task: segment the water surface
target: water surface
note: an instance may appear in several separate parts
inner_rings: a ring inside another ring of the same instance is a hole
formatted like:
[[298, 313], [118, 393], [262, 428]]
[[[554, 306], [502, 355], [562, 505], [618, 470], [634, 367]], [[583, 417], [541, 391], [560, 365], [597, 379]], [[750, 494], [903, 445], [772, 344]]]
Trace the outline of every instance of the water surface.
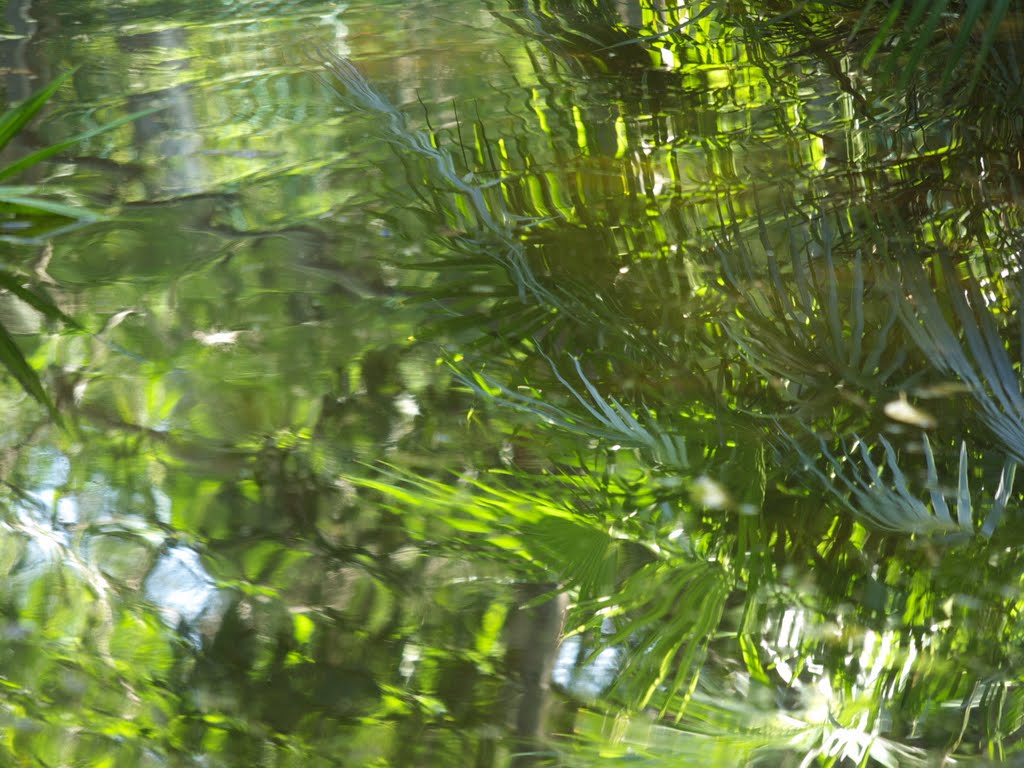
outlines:
[[31, 171], [53, 194], [111, 215], [86, 227], [6, 228], [4, 262], [81, 324], [82, 331], [51, 323], [8, 294], [0, 296], [0, 321], [19, 341], [68, 425], [62, 429], [10, 379], [0, 383], [7, 428], [0, 436], [1, 762], [21, 766], [175, 766], [876, 765], [931, 765], [1013, 759], [1024, 720], [1020, 651], [1021, 569], [1016, 463], [1024, 458], [1024, 397], [1021, 393], [1019, 140], [1010, 64], [972, 83], [939, 84], [943, 40], [909, 85], [894, 66], [859, 66], [869, 42], [852, 13], [821, 5], [792, 11], [632, 2], [409, 2], [35, 3], [8, 17], [4, 50], [8, 101], [17, 101], [59, 73], [75, 69], [43, 119], [7, 150], [15, 156], [140, 109], [160, 108]]

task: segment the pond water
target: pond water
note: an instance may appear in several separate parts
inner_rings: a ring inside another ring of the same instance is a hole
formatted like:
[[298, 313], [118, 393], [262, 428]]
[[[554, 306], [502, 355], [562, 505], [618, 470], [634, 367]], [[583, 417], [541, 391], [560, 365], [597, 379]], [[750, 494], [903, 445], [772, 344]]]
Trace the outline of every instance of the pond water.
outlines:
[[[1024, 760], [1024, 561], [1016, 464], [1024, 459], [1020, 70], [1013, 53], [1021, 26], [1005, 2], [980, 3], [1003, 23], [911, 11], [921, 45], [900, 46], [882, 34], [886, 7], [736, 2], [420, 0], [154, 2], [10, 0], [0, 41], [9, 104], [71, 71], [38, 119], [6, 146], [7, 161], [139, 111], [138, 118], [87, 138], [18, 177], [57, 201], [106, 214], [93, 222], [35, 215], [5, 201], [0, 233], [4, 273], [0, 325], [34, 369], [62, 424], [12, 376], [0, 376], [0, 764], [15, 766], [666, 766], [955, 765]], [[18, 299], [11, 282], [50, 299], [78, 328]]]

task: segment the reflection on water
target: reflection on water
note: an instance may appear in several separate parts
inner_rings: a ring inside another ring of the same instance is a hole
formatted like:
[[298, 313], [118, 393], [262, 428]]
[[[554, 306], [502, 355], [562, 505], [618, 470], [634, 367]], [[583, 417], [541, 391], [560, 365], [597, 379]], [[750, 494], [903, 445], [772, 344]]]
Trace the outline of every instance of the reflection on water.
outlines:
[[204, 570], [198, 554], [192, 549], [176, 547], [167, 551], [150, 571], [147, 577], [145, 590], [147, 598], [160, 607], [171, 626], [185, 630], [193, 641], [198, 643], [200, 639], [194, 627], [201, 619], [217, 612], [217, 592], [214, 584]]
[[108, 209], [111, 218], [48, 241], [4, 245], [7, 268], [81, 323], [82, 330], [59, 326], [13, 295], [0, 306], [0, 321], [24, 349], [69, 425], [58, 430], [12, 380], [0, 383], [8, 429], [0, 435], [1, 764], [32, 766], [553, 765], [929, 765], [1021, 759], [1019, 462], [1023, 460], [1019, 80], [1013, 61], [1014, 11], [990, 37], [986, 60], [958, 14], [922, 15], [921, 55], [889, 42], [865, 65], [879, 19], [825, 5], [609, 2], [276, 2], [11, 3], [3, 49], [9, 100], [78, 65], [44, 122], [11, 145], [21, 154], [143, 108], [161, 109], [83, 143], [30, 178], [72, 202]]

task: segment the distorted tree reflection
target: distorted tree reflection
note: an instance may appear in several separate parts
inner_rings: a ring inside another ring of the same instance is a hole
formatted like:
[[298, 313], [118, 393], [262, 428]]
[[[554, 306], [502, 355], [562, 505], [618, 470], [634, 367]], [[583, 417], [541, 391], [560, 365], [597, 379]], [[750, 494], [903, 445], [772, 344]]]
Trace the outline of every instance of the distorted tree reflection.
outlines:
[[[204, 236], [189, 246], [145, 225], [144, 205], [81, 251], [106, 259], [105, 242], [153, 240], [152, 252], [103, 287], [95, 340], [46, 340], [68, 412], [90, 439], [38, 442], [39, 417], [11, 405], [11, 434], [1, 437], [4, 702], [0, 711], [14, 734], [0, 745], [5, 761], [128, 765], [603, 765], [620, 758], [658, 765], [907, 765], [1014, 758], [1021, 747], [1019, 495], [1013, 476], [1022, 456], [1017, 182], [1013, 68], [990, 69], [1013, 52], [999, 32], [983, 50], [964, 43], [998, 24], [1005, 5], [985, 2], [976, 32], [958, 4], [944, 16], [915, 1], [889, 25], [919, 23], [923, 44], [884, 31], [890, 9], [772, 3], [520, 2], [491, 5], [523, 55], [493, 64], [510, 70], [476, 105], [392, 96], [386, 67], [324, 56], [344, 105], [322, 131], [358, 148], [346, 191], [367, 216], [354, 223], [329, 213], [285, 229], [246, 229], [248, 210], [232, 195], [163, 205], [165, 220]], [[289, 183], [311, 174], [319, 198], [334, 178], [288, 167]], [[370, 160], [388, 168], [385, 183], [369, 183]]]
[[[527, 298], [548, 313], [548, 322], [531, 333], [513, 329], [507, 337], [523, 340], [505, 368], [461, 345], [455, 365], [475, 391], [543, 424], [536, 439], [563, 469], [530, 482], [560, 496], [574, 435], [592, 437], [597, 453], [577, 458], [576, 471], [601, 472], [605, 494], [614, 487], [617, 536], [655, 543], [658, 554], [635, 574], [612, 567], [596, 603], [589, 604], [573, 564], [606, 563], [607, 542], [545, 565], [563, 576], [574, 599], [573, 616], [594, 648], [626, 648], [618, 679], [603, 698], [638, 708], [653, 702], [690, 732], [711, 733], [728, 744], [732, 714], [710, 701], [741, 694], [719, 663], [742, 658], [748, 708], [750, 685], [789, 691], [807, 726], [747, 740], [746, 751], [794, 750], [808, 760], [924, 764], [923, 747], [961, 747], [965, 737], [1004, 750], [998, 714], [970, 720], [953, 744], [938, 736], [949, 723], [927, 712], [933, 704], [1003, 696], [995, 679], [1012, 668], [1012, 651], [958, 680], [941, 655], [979, 640], [980, 618], [966, 604], [977, 633], [964, 635], [941, 607], [985, 544], [974, 532], [998, 541], [1006, 513], [1015, 506], [1014, 461], [985, 441], [986, 426], [1011, 443], [1019, 386], [1006, 380], [1013, 364], [1001, 356], [1005, 341], [984, 311], [974, 332], [954, 291], [953, 304], [975, 361], [972, 369], [958, 349], [957, 332], [936, 323], [932, 305], [906, 299], [932, 289], [904, 265], [922, 259], [918, 247], [953, 232], [941, 209], [915, 202], [920, 178], [890, 180], [885, 193], [906, 206], [895, 228], [849, 191], [908, 163], [891, 144], [866, 146], [841, 111], [803, 135], [822, 138], [823, 164], [802, 183], [773, 196], [739, 186], [740, 204], [707, 203], [679, 180], [651, 185], [658, 168], [625, 155], [610, 162], [626, 195], [582, 196], [594, 158], [612, 154], [584, 139], [585, 111], [562, 117], [575, 126], [580, 155], [575, 178], [545, 171], [540, 158], [558, 144], [525, 153], [522, 141], [494, 138], [518, 149], [524, 168], [506, 164], [496, 185], [507, 193], [490, 201], [505, 219], [523, 222], [524, 258], [505, 273], [513, 286], [544, 286]], [[533, 25], [526, 33], [562, 57], [574, 33], [600, 40], [593, 15], [578, 29], [571, 10], [540, 16], [521, 13]], [[679, 582], [703, 561], [723, 564], [721, 591], [698, 579], [691, 593], [706, 596], [692, 617], [681, 607], [691, 599], [669, 590], [653, 605], [640, 591], [658, 593], [659, 574]], [[938, 396], [957, 379], [964, 380], [982, 408], [936, 425], [916, 399]], [[621, 133], [656, 157], [665, 139], [631, 116], [643, 113], [619, 90]], [[972, 203], [987, 225], [957, 234], [956, 247], [966, 255], [1012, 236], [1012, 220], [998, 224]], [[825, 627], [842, 603], [851, 621], [864, 628], [862, 655], [851, 667], [846, 642]], [[1016, 602], [989, 589], [1017, 560], [1010, 554], [972, 596], [996, 616]], [[482, 493], [505, 498], [523, 478], [513, 469], [475, 482]], [[742, 461], [793, 447], [801, 460], [769, 471]], [[822, 507], [800, 490], [801, 466], [836, 499]], [[442, 483], [418, 488], [456, 512], [465, 504]], [[662, 200], [684, 203], [707, 223], [691, 229]], [[490, 306], [493, 333], [504, 339], [501, 319], [518, 315], [512, 293], [507, 316]], [[595, 306], [615, 309], [618, 323], [592, 327]], [[806, 593], [800, 610], [785, 597], [787, 581]], [[678, 447], [667, 462], [650, 446], [667, 442]], [[679, 374], [703, 384], [697, 391], [677, 388]], [[752, 495], [735, 476], [762, 477]], [[642, 388], [632, 353], [645, 349]], [[910, 721], [934, 737], [907, 739]], [[766, 46], [777, 32], [765, 26], [755, 43]], [[849, 90], [855, 111], [867, 105], [867, 96]], [[876, 435], [882, 460], [875, 456], [862, 435]], [[580, 389], [561, 372], [575, 367], [584, 386]], [[744, 453], [736, 447], [754, 440], [763, 450]], [[966, 161], [965, 149], [949, 150], [951, 162]], [[668, 556], [668, 541], [686, 543], [676, 556]], [[531, 527], [515, 526], [525, 542], [532, 538]], [[549, 103], [545, 122], [552, 124], [558, 109]], [[763, 415], [740, 424], [734, 413]], [[929, 666], [934, 675], [899, 673]], [[557, 244], [588, 245], [580, 254]], [[830, 716], [814, 720], [823, 701]], [[931, 442], [920, 433], [938, 428]]]

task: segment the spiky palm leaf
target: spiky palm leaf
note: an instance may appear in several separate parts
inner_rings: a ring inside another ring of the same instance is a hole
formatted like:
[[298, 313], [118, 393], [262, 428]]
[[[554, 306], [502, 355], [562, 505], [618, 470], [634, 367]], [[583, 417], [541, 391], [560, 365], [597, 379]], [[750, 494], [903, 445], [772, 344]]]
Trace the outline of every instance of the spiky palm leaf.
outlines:
[[[751, 365], [769, 379], [786, 380], [790, 395], [796, 400], [848, 385], [880, 391], [907, 360], [907, 352], [894, 330], [900, 314], [886, 295], [873, 294], [865, 278], [865, 262], [859, 247], [844, 257], [850, 268], [848, 294], [842, 292], [837, 265], [835, 225], [824, 216], [811, 223], [791, 214], [783, 219], [789, 242], [781, 246], [771, 241], [763, 215], [757, 221], [761, 250], [756, 253], [734, 226], [717, 248], [728, 285], [739, 300], [736, 316], [723, 325]], [[886, 265], [870, 264], [878, 283], [886, 280]], [[788, 260], [779, 257], [779, 250], [790, 252]]]
[[[500, 473], [456, 482], [431, 481], [390, 467], [376, 478], [353, 478], [355, 485], [384, 494], [400, 503], [436, 510], [436, 523], [452, 528], [456, 540], [461, 537], [490, 543], [489, 559], [500, 553], [536, 577], [554, 575], [581, 600], [572, 611], [575, 629], [598, 642], [587, 647], [592, 656], [627, 644], [631, 648], [613, 695], [633, 707], [656, 706], [664, 712], [680, 716], [693, 693], [707, 647], [720, 622], [731, 587], [731, 577], [718, 562], [699, 559], [684, 547], [672, 547], [666, 542], [645, 549], [647, 562], [636, 567], [635, 558], [624, 558], [623, 546], [642, 544], [642, 534], [637, 530], [627, 531], [614, 523], [612, 509], [596, 509], [592, 515], [580, 514], [581, 494], [588, 492], [585, 478], [541, 478], [542, 485], [536, 492], [509, 486]], [[513, 482], [537, 484], [537, 479], [524, 476], [507, 478]], [[573, 494], [563, 499], [555, 497], [560, 488]], [[600, 630], [610, 621], [616, 629], [608, 634]]]
[[662, 428], [652, 414], [640, 415], [613, 398], [603, 396], [585, 375], [578, 359], [572, 359], [575, 370], [586, 391], [586, 396], [565, 379], [553, 361], [541, 353], [550, 366], [557, 380], [585, 410], [582, 414], [547, 402], [542, 393], [525, 394], [521, 391], [516, 391], [480, 373], [467, 374], [453, 364], [453, 370], [462, 382], [480, 395], [495, 399], [506, 406], [538, 417], [545, 423], [584, 437], [601, 439], [610, 445], [642, 449], [659, 465], [684, 470], [689, 468], [685, 438]]
[[[1023, 9], [1015, 0], [972, 0], [962, 3], [945, 0], [869, 0], [861, 15], [854, 33], [863, 28], [872, 29], [871, 41], [864, 55], [864, 66], [868, 66], [883, 48], [888, 48], [888, 58], [882, 69], [888, 74], [900, 72], [900, 88], [905, 87], [929, 58], [940, 66], [939, 77], [943, 87], [947, 86], [958, 69], [969, 63], [966, 89], [969, 93], [975, 88], [986, 66], [997, 54], [995, 47], [997, 37], [1010, 17]], [[941, 58], [934, 56], [937, 33], [944, 28], [947, 42]], [[876, 22], [879, 8], [885, 13], [880, 22]]]
[[[943, 252], [933, 259], [936, 272], [946, 287], [945, 293], [952, 307], [952, 312], [963, 338], [950, 324], [939, 302], [939, 297], [919, 262], [908, 259], [900, 266], [905, 296], [897, 302], [905, 325], [917, 344], [936, 368], [959, 378], [968, 388], [981, 411], [982, 419], [1016, 459], [1024, 461], [1024, 394], [1021, 389], [1019, 371], [1024, 358], [1024, 350], [1018, 350], [1017, 361], [1011, 360], [1007, 341], [1001, 333], [993, 313], [974, 278], [959, 281], [950, 253]], [[1024, 314], [1015, 309], [1017, 322], [1024, 323]], [[1021, 278], [1017, 276], [1018, 292]]]
[[883, 530], [912, 534], [957, 533], [990, 537], [1004, 515], [1011, 496], [1017, 462], [1009, 458], [1004, 464], [997, 488], [988, 511], [982, 520], [970, 490], [967, 443], [961, 443], [957, 485], [952, 512], [940, 479], [931, 445], [927, 436], [922, 433], [922, 446], [926, 464], [927, 502], [912, 490], [894, 447], [883, 435], [878, 438], [885, 460], [878, 463], [872, 454], [873, 446], [855, 434], [852, 445], [841, 439], [838, 455], [833, 453], [822, 437], [817, 438], [818, 448], [827, 465], [827, 472], [791, 437], [789, 442], [801, 458], [805, 469], [815, 476], [827, 491], [860, 518]]

